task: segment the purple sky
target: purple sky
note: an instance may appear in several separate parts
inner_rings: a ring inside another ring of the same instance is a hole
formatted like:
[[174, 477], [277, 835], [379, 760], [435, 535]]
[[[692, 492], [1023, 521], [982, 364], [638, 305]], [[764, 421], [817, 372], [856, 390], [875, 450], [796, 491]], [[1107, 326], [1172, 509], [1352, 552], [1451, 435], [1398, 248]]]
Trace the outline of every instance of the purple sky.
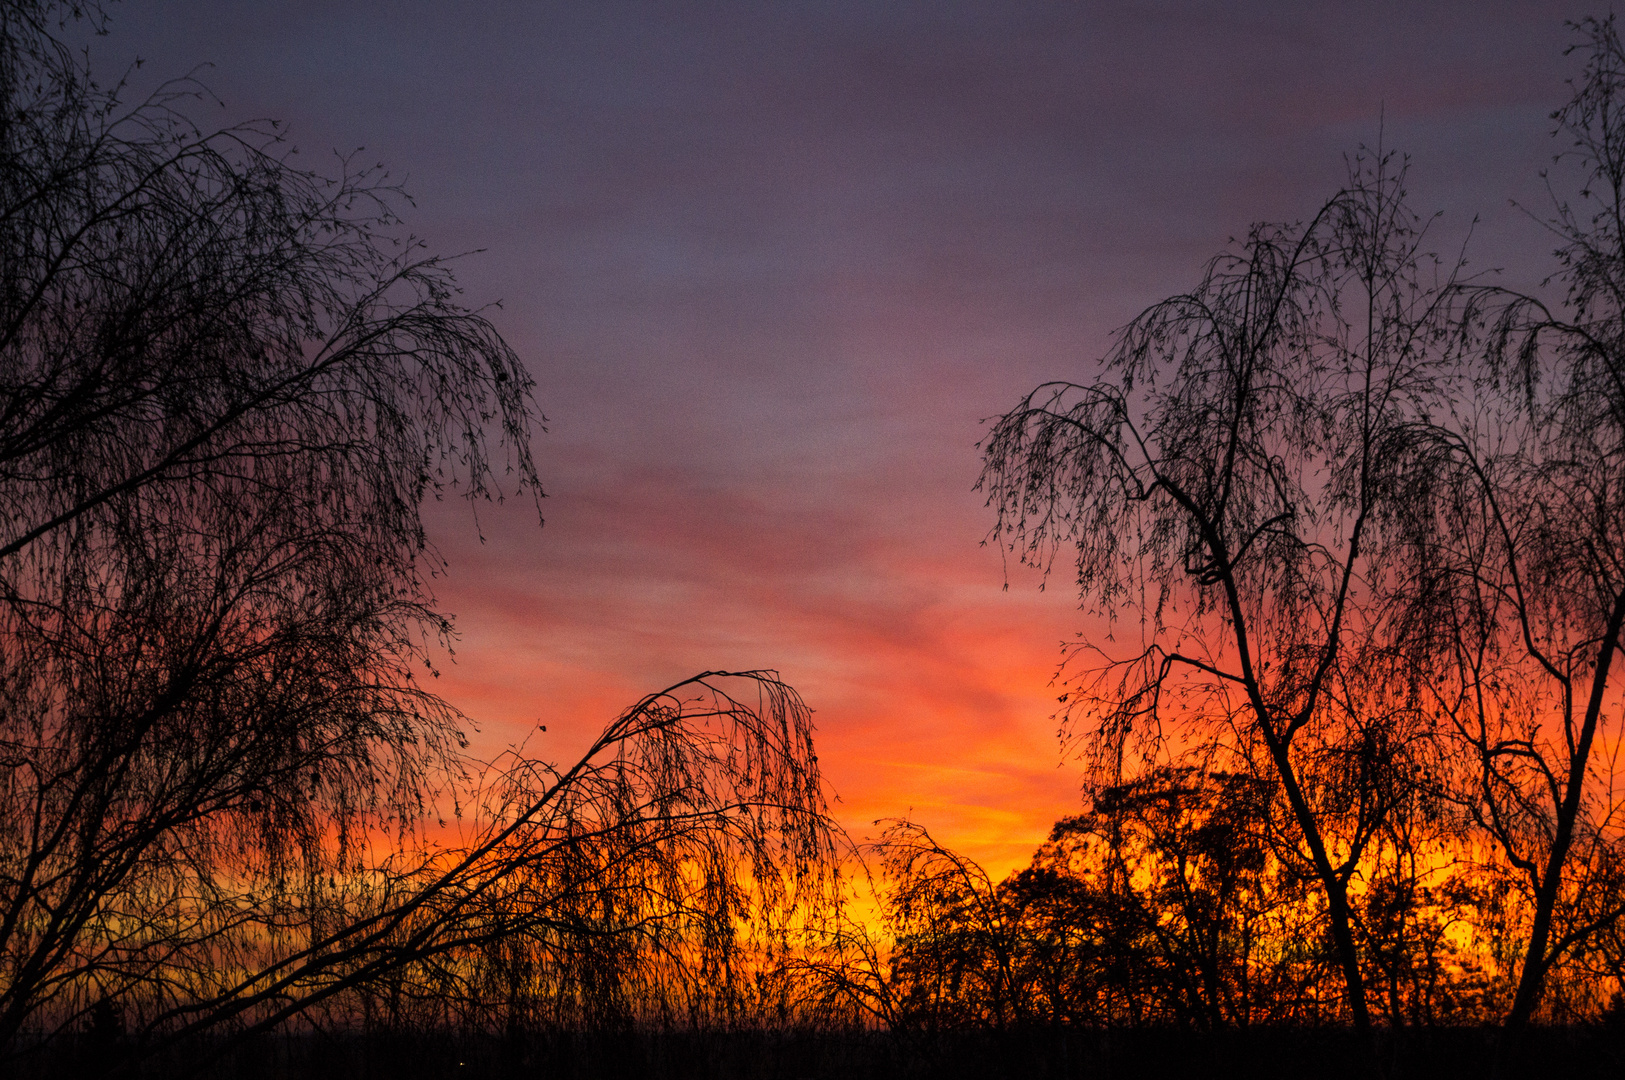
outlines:
[[1419, 210], [1440, 209], [1439, 245], [1453, 251], [1479, 214], [1469, 259], [1529, 285], [1547, 273], [1548, 238], [1507, 200], [1545, 209], [1539, 170], [1556, 148], [1546, 115], [1566, 98], [1570, 7], [1541, 3], [482, 3], [123, 2], [92, 52], [104, 72], [142, 56], [138, 86], [195, 68], [226, 106], [199, 111], [209, 125], [270, 116], [290, 122], [302, 163], [331, 172], [335, 147], [389, 164], [418, 202], [409, 224], [442, 254], [483, 249], [458, 265], [470, 302], [503, 301], [493, 320], [531, 366], [551, 430], [538, 443], [547, 526], [512, 508], [486, 514], [483, 546], [462, 515], [436, 513], [436, 533], [454, 569], [441, 594], [465, 635], [446, 686], [498, 746], [541, 719], [552, 731], [531, 749], [564, 758], [584, 731], [641, 694], [704, 668], [778, 667], [817, 711], [825, 766], [853, 827], [905, 811], [1000, 871], [1022, 861], [1057, 816], [1077, 810], [1080, 773], [1062, 762], [1051, 717], [1058, 642], [1082, 625], [1062, 572], [1043, 594], [1033, 573], [1013, 573], [1008, 594], [998, 553], [978, 546], [992, 520], [973, 491], [982, 423], [1046, 377], [1086, 378], [1113, 331], [1148, 303], [1193, 284], [1204, 261], [1256, 219], [1300, 219], [1338, 188], [1347, 153], [1378, 140], [1413, 157], [1411, 193]]

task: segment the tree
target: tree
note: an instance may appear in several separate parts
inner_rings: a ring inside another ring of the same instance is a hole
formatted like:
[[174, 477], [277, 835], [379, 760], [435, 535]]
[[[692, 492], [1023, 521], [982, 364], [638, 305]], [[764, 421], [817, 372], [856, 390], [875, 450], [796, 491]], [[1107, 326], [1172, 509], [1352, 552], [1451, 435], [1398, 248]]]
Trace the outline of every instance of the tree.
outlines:
[[1611, 18], [1577, 23], [1587, 64], [1569, 102], [1552, 114], [1580, 180], [1573, 202], [1553, 191], [1561, 303], [1499, 287], [1469, 289], [1461, 298], [1462, 341], [1451, 376], [1451, 394], [1429, 420], [1430, 443], [1414, 460], [1414, 542], [1402, 561], [1418, 603], [1395, 637], [1436, 675], [1433, 707], [1458, 747], [1457, 797], [1498, 855], [1493, 864], [1523, 899], [1527, 918], [1508, 1023], [1522, 1026], [1540, 1007], [1551, 971], [1625, 915], [1617, 871], [1625, 806], [1617, 792], [1621, 701], [1617, 669], [1625, 616], [1625, 192], [1625, 54]]
[[1204, 774], [1189, 766], [1153, 770], [1149, 775], [1097, 793], [1092, 813], [1058, 821], [1043, 857], [1081, 871], [1091, 861], [1118, 914], [1104, 941], [1108, 953], [1141, 952], [1137, 966], [1147, 971], [1142, 994], [1162, 1018], [1208, 1028], [1243, 1027], [1266, 1021], [1312, 1023], [1319, 1019], [1314, 989], [1331, 974], [1330, 952], [1304, 932], [1311, 915], [1301, 879], [1281, 866], [1273, 851], [1277, 830], [1270, 818], [1280, 810], [1267, 779], [1238, 775]]
[[646, 697], [608, 726], [575, 764], [562, 769], [511, 751], [465, 788], [464, 827], [456, 843], [407, 845], [387, 841], [344, 876], [317, 883], [281, 924], [212, 943], [162, 1002], [140, 997], [143, 1031], [172, 1038], [234, 1025], [246, 1033], [271, 1029], [321, 1006], [350, 1021], [363, 1014], [499, 1030], [530, 1029], [549, 1024], [588, 1027], [645, 1020], [733, 1020], [753, 967], [771, 960], [792, 920], [822, 899], [831, 852], [821, 784], [813, 759], [809, 712], [794, 692], [769, 672], [710, 672]]
[[1428, 367], [1450, 283], [1426, 279], [1425, 226], [1404, 203], [1404, 169], [1382, 155], [1355, 163], [1349, 184], [1304, 225], [1254, 227], [1240, 248], [1214, 258], [1196, 289], [1153, 305], [1125, 327], [1095, 380], [1044, 384], [992, 425], [980, 484], [998, 515], [991, 537], [1047, 571], [1063, 544], [1074, 548], [1079, 593], [1087, 610], [1114, 622], [1128, 615], [1140, 622], [1140, 650], [1113, 656], [1109, 641], [1086, 637], [1082, 649], [1102, 662], [1067, 690], [1067, 722], [1086, 731], [1101, 782], [1115, 783], [1137, 766], [1192, 756], [1205, 768], [1271, 777], [1295, 830], [1290, 858], [1318, 884], [1353, 1023], [1366, 1029], [1369, 1019], [1353, 895], [1362, 861], [1418, 777], [1431, 746], [1407, 665], [1387, 647], [1388, 555], [1401, 533], [1393, 523], [1407, 496], [1399, 466], [1433, 378]]
[[[441, 568], [419, 518], [424, 498], [541, 497], [529, 441], [540, 418], [529, 374], [483, 313], [463, 307], [449, 267], [400, 230], [401, 193], [379, 172], [350, 165], [335, 179], [293, 168], [274, 123], [203, 133], [181, 111], [201, 90], [183, 81], [130, 108], [51, 33], [78, 10], [39, 0], [0, 3], [0, 772], [0, 1048], [18, 1049], [21, 1033], [67, 1030], [110, 1001], [142, 1038], [281, 1022], [320, 1002], [457, 957], [435, 977], [462, 978], [502, 948], [553, 965], [571, 949], [608, 994], [679, 927], [703, 931], [697, 955], [725, 960], [746, 891], [767, 908], [821, 859], [822, 799], [805, 706], [770, 673], [743, 673], [753, 691], [708, 675], [647, 699], [619, 719], [574, 767], [558, 770], [522, 756], [485, 771], [464, 755], [465, 718], [423, 685], [452, 622], [436, 608], [428, 577]], [[469, 834], [449, 847], [423, 825], [466, 806]]]
[[885, 919], [897, 946], [893, 957], [894, 980], [904, 988], [900, 1011], [909, 1023], [934, 1031], [948, 1026], [983, 1025], [1002, 1028], [1025, 1018], [1019, 950], [1021, 945], [1018, 921], [995, 882], [978, 863], [939, 844], [923, 827], [905, 820], [890, 823], [876, 847], [889, 888], [885, 901]]

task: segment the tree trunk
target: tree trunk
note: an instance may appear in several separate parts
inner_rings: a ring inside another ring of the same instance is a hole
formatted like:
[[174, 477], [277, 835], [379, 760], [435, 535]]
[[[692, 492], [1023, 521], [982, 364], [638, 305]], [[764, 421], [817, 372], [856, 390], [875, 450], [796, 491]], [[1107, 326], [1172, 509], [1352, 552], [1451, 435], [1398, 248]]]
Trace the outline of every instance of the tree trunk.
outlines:
[[1536, 894], [1536, 909], [1530, 939], [1526, 949], [1514, 1002], [1506, 1020], [1506, 1027], [1517, 1029], [1526, 1025], [1538, 1006], [1544, 990], [1547, 971], [1552, 959], [1547, 956], [1552, 920], [1562, 881], [1562, 871], [1573, 841], [1591, 748], [1602, 709], [1608, 676], [1620, 632], [1625, 623], [1625, 591], [1617, 596], [1599, 652], [1579, 739], [1571, 759], [1564, 798], [1558, 808], [1556, 831], [1545, 869]]

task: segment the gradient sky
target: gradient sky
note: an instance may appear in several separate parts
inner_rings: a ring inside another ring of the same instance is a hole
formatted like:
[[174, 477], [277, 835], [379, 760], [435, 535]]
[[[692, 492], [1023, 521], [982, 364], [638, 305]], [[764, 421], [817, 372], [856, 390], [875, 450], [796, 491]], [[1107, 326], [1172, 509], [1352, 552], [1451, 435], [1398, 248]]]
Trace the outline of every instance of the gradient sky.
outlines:
[[1064, 568], [1041, 593], [1037, 574], [1006, 567], [983, 540], [992, 518], [974, 491], [983, 423], [1047, 377], [1087, 378], [1116, 329], [1151, 301], [1194, 284], [1204, 261], [1255, 220], [1304, 218], [1340, 185], [1346, 153], [1378, 140], [1413, 157], [1411, 193], [1419, 209], [1440, 209], [1440, 250], [1458, 248], [1477, 213], [1469, 260], [1527, 284], [1545, 275], [1550, 240], [1508, 201], [1545, 209], [1539, 170], [1556, 149], [1547, 119], [1577, 67], [1564, 21], [1587, 11], [1553, 3], [625, 3], [275, 2], [271, 0], [123, 0], [92, 52], [104, 73], [141, 56], [137, 87], [194, 69], [224, 102], [198, 112], [210, 126], [268, 116], [288, 121], [305, 165], [334, 172], [334, 148], [388, 164], [417, 200], [408, 222], [439, 253], [482, 250], [457, 264], [470, 302], [503, 301], [491, 317], [533, 371], [550, 431], [537, 442], [547, 525], [515, 506], [484, 512], [482, 544], [465, 513], [433, 509], [434, 535], [453, 566], [439, 593], [463, 635], [443, 685], [495, 749], [546, 722], [530, 749], [558, 760], [639, 695], [708, 668], [777, 667], [816, 710], [821, 758], [847, 824], [861, 836], [877, 817], [909, 814], [998, 873], [1023, 863], [1056, 817], [1079, 810], [1080, 770], [1063, 759], [1052, 716], [1060, 641], [1083, 627]]

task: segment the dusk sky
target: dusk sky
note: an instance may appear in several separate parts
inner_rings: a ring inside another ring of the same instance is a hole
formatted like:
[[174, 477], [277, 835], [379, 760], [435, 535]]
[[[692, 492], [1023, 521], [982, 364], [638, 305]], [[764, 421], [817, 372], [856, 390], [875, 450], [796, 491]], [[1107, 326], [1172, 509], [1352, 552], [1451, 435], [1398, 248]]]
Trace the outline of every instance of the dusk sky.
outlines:
[[1434, 227], [1441, 252], [1455, 252], [1476, 213], [1471, 268], [1505, 267], [1510, 283], [1534, 286], [1548, 271], [1551, 240], [1508, 200], [1546, 210], [1539, 170], [1557, 149], [1548, 121], [1579, 61], [1561, 55], [1584, 9], [1545, 3], [445, 3], [120, 2], [92, 53], [104, 75], [141, 56], [137, 87], [193, 70], [225, 103], [196, 112], [211, 127], [268, 116], [287, 121], [305, 167], [336, 172], [335, 149], [387, 164], [417, 200], [408, 223], [438, 253], [474, 252], [456, 265], [470, 303], [503, 302], [491, 318], [533, 371], [549, 432], [537, 440], [546, 526], [524, 505], [482, 511], [483, 544], [464, 509], [435, 511], [435, 537], [452, 566], [438, 593], [463, 635], [443, 689], [482, 726], [478, 744], [491, 752], [545, 722], [529, 749], [551, 759], [571, 758], [592, 730], [644, 693], [705, 669], [777, 668], [816, 711], [822, 761], [845, 823], [860, 837], [877, 817], [908, 815], [1000, 873], [1022, 863], [1056, 818], [1079, 810], [1080, 769], [1064, 760], [1053, 720], [1060, 641], [1085, 627], [1064, 565], [1049, 582], [1004, 562], [983, 540], [993, 519], [974, 490], [984, 423], [1045, 378], [1087, 379], [1115, 330], [1150, 302], [1196, 283], [1203, 262], [1256, 220], [1302, 219], [1340, 186], [1347, 154], [1378, 141], [1411, 155], [1414, 205], [1444, 213]]

